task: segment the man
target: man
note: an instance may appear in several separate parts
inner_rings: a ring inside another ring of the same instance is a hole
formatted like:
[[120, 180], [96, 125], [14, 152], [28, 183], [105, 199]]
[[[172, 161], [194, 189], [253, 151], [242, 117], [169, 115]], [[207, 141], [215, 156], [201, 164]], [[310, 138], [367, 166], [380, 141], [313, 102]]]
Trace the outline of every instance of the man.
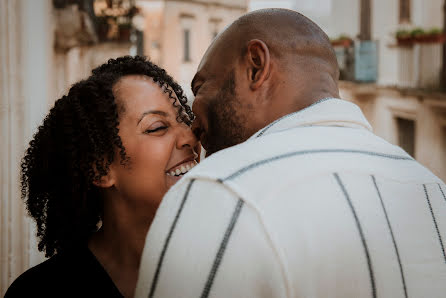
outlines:
[[241, 17], [217, 37], [205, 54], [192, 83], [195, 100], [193, 108], [197, 118], [194, 128], [209, 156], [182, 179], [164, 198], [148, 234], [142, 260], [136, 297], [444, 297], [446, 292], [446, 256], [444, 246], [446, 235], [446, 185], [397, 146], [392, 145], [373, 134], [370, 126], [357, 106], [339, 99], [337, 83], [339, 71], [334, 54], [327, 37], [316, 24], [296, 12], [279, 9], [267, 9], [253, 12]]

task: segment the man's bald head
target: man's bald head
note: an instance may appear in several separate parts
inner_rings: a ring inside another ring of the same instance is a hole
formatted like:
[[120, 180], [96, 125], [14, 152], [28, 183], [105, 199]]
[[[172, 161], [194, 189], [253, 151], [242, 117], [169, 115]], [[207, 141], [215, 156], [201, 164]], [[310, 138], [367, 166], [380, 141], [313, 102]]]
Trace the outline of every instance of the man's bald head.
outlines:
[[205, 56], [215, 53], [220, 57], [220, 61], [225, 64], [233, 62], [237, 56], [246, 54], [248, 41], [255, 39], [259, 39], [266, 43], [273, 57], [284, 65], [280, 65], [291, 71], [293, 66], [308, 66], [310, 69], [316, 66], [324, 67], [323, 71], [329, 72], [336, 81], [339, 75], [339, 70], [335, 54], [328, 37], [314, 22], [298, 12], [286, 9], [271, 8], [267, 9], [258, 10], [245, 14], [229, 26], [217, 37], [209, 48]]
[[241, 17], [220, 33], [205, 53], [192, 82], [192, 90], [196, 97], [193, 104], [193, 109], [196, 116], [194, 128], [204, 147], [210, 153], [235, 145], [244, 141], [257, 131], [280, 117], [304, 108], [322, 98], [339, 96], [337, 84], [339, 70], [335, 54], [327, 36], [317, 25], [304, 16], [294, 11], [283, 9], [265, 9], [249, 13]]

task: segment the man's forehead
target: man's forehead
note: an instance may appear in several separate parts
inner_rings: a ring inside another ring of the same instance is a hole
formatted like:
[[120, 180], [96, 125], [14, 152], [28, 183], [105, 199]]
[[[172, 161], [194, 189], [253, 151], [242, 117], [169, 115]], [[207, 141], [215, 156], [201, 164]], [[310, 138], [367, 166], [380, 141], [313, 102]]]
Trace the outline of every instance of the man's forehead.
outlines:
[[197, 73], [198, 73], [203, 69], [205, 64], [207, 63], [209, 54], [209, 50], [207, 50], [203, 56], [197, 68]]
[[207, 51], [206, 53], [203, 57], [197, 69], [197, 71], [191, 83], [192, 88], [196, 82], [204, 79], [211, 75], [212, 75], [213, 71], [215, 68], [215, 63], [219, 59], [213, 58], [212, 59]]
[[225, 72], [227, 67], [233, 64], [233, 51], [234, 49], [230, 42], [228, 42], [228, 36], [230, 37], [226, 29], [225, 31], [218, 35], [216, 38], [208, 48], [203, 56], [197, 69], [197, 71], [191, 83], [192, 88], [196, 82], [213, 77]]
[[207, 50], [203, 56], [197, 69], [197, 73], [199, 73], [205, 71], [211, 67], [218, 59], [218, 46], [215, 42], [211, 44], [211, 45]]

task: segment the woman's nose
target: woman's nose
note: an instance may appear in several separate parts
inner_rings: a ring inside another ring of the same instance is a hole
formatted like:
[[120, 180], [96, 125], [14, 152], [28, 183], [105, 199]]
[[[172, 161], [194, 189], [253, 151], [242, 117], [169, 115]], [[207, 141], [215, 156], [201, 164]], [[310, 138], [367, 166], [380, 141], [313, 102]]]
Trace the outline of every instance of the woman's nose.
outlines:
[[191, 128], [185, 124], [181, 123], [183, 124], [180, 124], [179, 130], [177, 138], [177, 148], [180, 149], [187, 147], [192, 148], [192, 149], [196, 147], [198, 143], [197, 139], [193, 133]]

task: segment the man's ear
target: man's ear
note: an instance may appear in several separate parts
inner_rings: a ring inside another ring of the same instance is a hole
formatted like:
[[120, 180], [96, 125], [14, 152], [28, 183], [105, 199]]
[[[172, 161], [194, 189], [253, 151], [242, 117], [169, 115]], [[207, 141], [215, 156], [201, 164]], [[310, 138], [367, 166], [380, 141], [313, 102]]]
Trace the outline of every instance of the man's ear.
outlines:
[[248, 42], [247, 47], [247, 57], [246, 55], [248, 66], [248, 78], [250, 82], [250, 86], [251, 90], [256, 90], [268, 79], [270, 70], [270, 53], [267, 45], [262, 41], [257, 39], [253, 39]]

